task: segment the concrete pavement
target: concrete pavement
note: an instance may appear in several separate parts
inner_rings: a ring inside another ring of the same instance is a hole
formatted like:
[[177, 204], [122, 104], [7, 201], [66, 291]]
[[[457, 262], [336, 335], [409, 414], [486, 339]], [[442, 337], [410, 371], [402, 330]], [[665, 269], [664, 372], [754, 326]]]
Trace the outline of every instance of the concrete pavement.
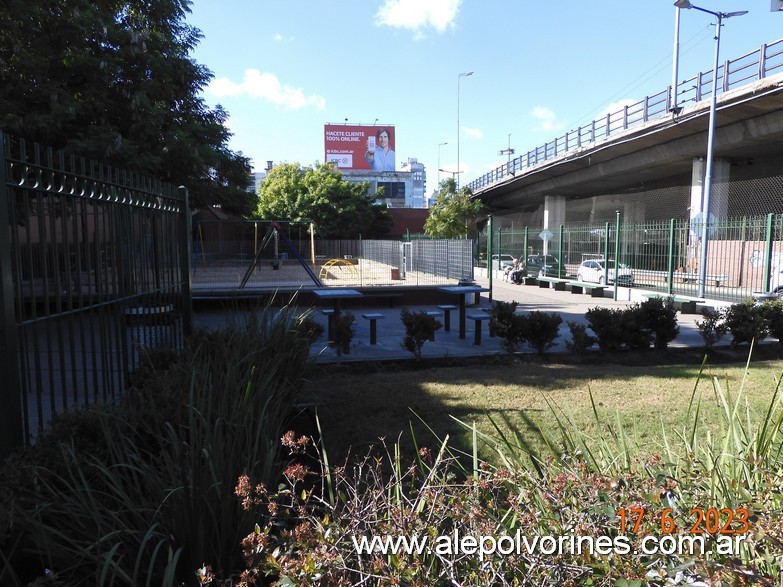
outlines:
[[[400, 346], [406, 333], [399, 315], [405, 305], [394, 308], [383, 307], [373, 308], [365, 307], [343, 310], [352, 312], [355, 318], [355, 334], [348, 354], [338, 355], [335, 349], [329, 347], [325, 333], [312, 347], [311, 353], [316, 363], [321, 363], [413, 359], [413, 355]], [[587, 294], [578, 294], [493, 280], [492, 300], [518, 302], [518, 311], [556, 312], [563, 320], [556, 343], [547, 353], [568, 352], [564, 343], [571, 339], [568, 321], [587, 324], [585, 313], [596, 306], [623, 308], [645, 299], [641, 297], [644, 291], [631, 288], [618, 288], [618, 301], [609, 297], [594, 298]], [[487, 320], [482, 323], [481, 345], [474, 345], [475, 321], [466, 320], [466, 339], [459, 339], [459, 310], [452, 310], [450, 333], [443, 328], [436, 332], [435, 341], [427, 341], [423, 347], [423, 357], [430, 358], [469, 357], [506, 354], [500, 338], [489, 336]], [[673, 348], [705, 346], [695, 323], [703, 317], [699, 314], [677, 313], [680, 334], [668, 347]], [[195, 326], [210, 327], [220, 326], [222, 312], [214, 313], [195, 312]], [[377, 344], [370, 344], [370, 321], [361, 316], [370, 312], [384, 315], [377, 322]], [[467, 314], [478, 314], [492, 305], [487, 293], [481, 295], [480, 304], [468, 305]], [[436, 305], [419, 305], [407, 307], [411, 310], [439, 311]], [[327, 320], [317, 309], [312, 316], [323, 325], [326, 332]], [[536, 353], [533, 349], [523, 345], [518, 350], [522, 353]], [[477, 284], [488, 287], [487, 278], [477, 278]], [[707, 306], [726, 306], [725, 302], [708, 302]], [[730, 335], [720, 342], [727, 345], [730, 341]], [[454, 300], [444, 299], [442, 303], [454, 303]], [[442, 315], [439, 319], [443, 325], [445, 319]]]

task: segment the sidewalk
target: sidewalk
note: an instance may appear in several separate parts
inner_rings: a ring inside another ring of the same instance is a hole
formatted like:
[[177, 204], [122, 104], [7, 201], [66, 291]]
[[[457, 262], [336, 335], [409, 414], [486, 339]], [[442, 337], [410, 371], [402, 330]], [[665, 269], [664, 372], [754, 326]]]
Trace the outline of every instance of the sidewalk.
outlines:
[[[573, 294], [567, 291], [557, 291], [493, 280], [492, 300], [518, 303], [517, 311], [528, 311], [555, 312], [563, 319], [556, 344], [547, 353], [568, 352], [564, 343], [571, 340], [569, 321], [586, 324], [585, 314], [590, 309], [596, 307], [624, 308], [642, 300], [640, 291], [627, 288], [618, 288], [618, 302], [610, 298], [594, 298], [587, 294]], [[405, 333], [400, 317], [401, 308], [387, 308], [373, 309], [361, 308], [353, 312], [356, 319], [355, 334], [349, 354], [338, 357], [336, 351], [320, 341], [312, 346], [316, 363], [359, 361], [374, 361], [413, 358], [411, 353], [402, 349], [400, 345]], [[508, 354], [502, 346], [502, 339], [489, 336], [487, 320], [482, 325], [481, 346], [474, 345], [474, 322], [467, 319], [465, 340], [459, 340], [458, 311], [451, 311], [451, 332], [445, 332], [443, 328], [437, 331], [434, 342], [428, 340], [423, 347], [423, 356], [431, 358], [467, 357]], [[694, 347], [703, 347], [703, 341], [695, 322], [702, 319], [701, 314], [683, 314], [678, 312], [677, 316], [680, 332], [677, 338], [669, 344], [669, 348]], [[377, 345], [370, 345], [369, 321], [360, 316], [371, 311], [384, 314], [384, 319], [377, 321]], [[480, 313], [484, 307], [489, 309], [492, 305], [486, 293], [481, 295], [481, 304], [467, 307], [467, 315]], [[408, 309], [438, 311], [437, 306], [414, 306]], [[532, 354], [536, 351], [523, 344], [517, 351]], [[488, 280], [479, 278], [476, 283], [487, 288]], [[326, 326], [325, 318], [322, 323]]]
[[[629, 288], [618, 288], [618, 302], [608, 297], [594, 298], [587, 294], [573, 294], [569, 292], [515, 284], [493, 279], [492, 299], [506, 302], [517, 301], [519, 311], [555, 312], [563, 319], [556, 344], [547, 353], [568, 352], [564, 343], [571, 339], [568, 321], [587, 324], [585, 313], [595, 307], [623, 308], [644, 300], [641, 296], [645, 291]], [[321, 363], [413, 359], [413, 354], [400, 347], [405, 333], [399, 314], [405, 305], [395, 308], [390, 307], [343, 309], [353, 313], [355, 320], [355, 333], [349, 353], [341, 356], [327, 344], [325, 334], [312, 346], [311, 353], [316, 363]], [[475, 321], [466, 320], [466, 339], [459, 339], [459, 311], [452, 309], [450, 333], [443, 328], [436, 332], [435, 341], [425, 342], [422, 356], [429, 358], [475, 357], [507, 354], [502, 345], [502, 339], [489, 336], [488, 320], [482, 323], [481, 345], [474, 345]], [[677, 315], [680, 332], [677, 338], [669, 344], [669, 348], [704, 347], [695, 321], [703, 319], [700, 314], [683, 314], [679, 311]], [[221, 324], [221, 313], [197, 313], [194, 317], [195, 326], [214, 328]], [[381, 313], [385, 318], [377, 320], [377, 345], [370, 344], [370, 321], [361, 316], [365, 313]], [[489, 295], [484, 293], [479, 304], [467, 306], [467, 315], [477, 314], [492, 306]], [[439, 311], [436, 305], [408, 307], [409, 310]], [[317, 310], [312, 316], [323, 325], [326, 333], [327, 319]], [[536, 353], [533, 349], [523, 345], [517, 350], [522, 353]], [[487, 278], [480, 278], [475, 281], [481, 286], [488, 287]], [[722, 302], [713, 302], [714, 306], [727, 305]], [[444, 299], [442, 303], [452, 303], [453, 300]], [[443, 324], [445, 319], [442, 315], [438, 320]]]

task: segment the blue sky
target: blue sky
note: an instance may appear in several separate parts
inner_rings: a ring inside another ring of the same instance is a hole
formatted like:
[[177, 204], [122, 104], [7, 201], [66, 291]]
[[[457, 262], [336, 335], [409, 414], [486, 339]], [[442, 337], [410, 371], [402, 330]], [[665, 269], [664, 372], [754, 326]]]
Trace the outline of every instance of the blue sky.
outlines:
[[[457, 169], [457, 100], [459, 92], [459, 137], [461, 184], [467, 183], [508, 160], [497, 152], [510, 144], [520, 155], [605, 113], [664, 89], [672, 80], [675, 9], [671, 0], [398, 0], [298, 1], [246, 0], [194, 0], [188, 21], [205, 35], [192, 56], [216, 76], [203, 95], [209, 105], [221, 104], [230, 114], [231, 147], [252, 159], [256, 170], [264, 169], [268, 160], [309, 165], [324, 160], [323, 129], [325, 123], [386, 124], [395, 126], [397, 165], [414, 157], [427, 167], [427, 193], [436, 187], [439, 167], [449, 170]], [[703, 0], [692, 3], [712, 11], [748, 10], [750, 14], [725, 20], [721, 36], [721, 59], [733, 59], [783, 37], [783, 13], [770, 13], [770, 0]], [[714, 18], [697, 10], [680, 10], [680, 80], [711, 69], [714, 56]], [[457, 76], [473, 70], [471, 77]]]

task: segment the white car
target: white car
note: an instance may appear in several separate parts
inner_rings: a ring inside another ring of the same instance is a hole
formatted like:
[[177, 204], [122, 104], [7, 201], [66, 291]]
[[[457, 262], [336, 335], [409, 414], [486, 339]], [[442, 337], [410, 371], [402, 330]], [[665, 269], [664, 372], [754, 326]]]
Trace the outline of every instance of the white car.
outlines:
[[512, 267], [514, 262], [514, 258], [512, 255], [504, 254], [498, 255], [496, 254], [492, 256], [493, 264], [493, 269], [500, 269], [502, 270], [508, 267]]
[[634, 286], [634, 275], [630, 268], [623, 264], [619, 264], [619, 269], [615, 269], [615, 262], [611, 260], [607, 262], [603, 259], [593, 259], [582, 262], [577, 272], [577, 281], [590, 282], [603, 284], [608, 275], [608, 284], [614, 284], [615, 276], [616, 272], [618, 285], [629, 287]]

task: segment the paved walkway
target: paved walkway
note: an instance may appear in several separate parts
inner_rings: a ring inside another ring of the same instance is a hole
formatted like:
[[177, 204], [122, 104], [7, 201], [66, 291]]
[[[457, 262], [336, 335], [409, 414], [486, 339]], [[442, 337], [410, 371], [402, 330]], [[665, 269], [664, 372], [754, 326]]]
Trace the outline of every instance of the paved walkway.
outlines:
[[[355, 333], [349, 353], [340, 356], [326, 344], [326, 334], [312, 346], [312, 355], [317, 363], [413, 359], [413, 355], [400, 347], [405, 333], [400, 317], [402, 306], [397, 308], [380, 307], [376, 308], [363, 307], [352, 310], [348, 307], [343, 311], [351, 311], [355, 317]], [[594, 298], [587, 294], [573, 294], [567, 291], [557, 291], [493, 280], [493, 300], [518, 302], [518, 311], [530, 311], [555, 312], [563, 318], [557, 343], [547, 353], [567, 352], [565, 342], [571, 339], [568, 321], [586, 323], [585, 315], [588, 310], [597, 306], [622, 308], [643, 301], [641, 289], [618, 288], [618, 302], [610, 298]], [[474, 322], [467, 319], [465, 340], [459, 338], [458, 309], [451, 312], [451, 328], [449, 333], [442, 328], [436, 332], [435, 341], [425, 342], [422, 356], [434, 358], [467, 357], [506, 354], [500, 338], [489, 336], [487, 320], [482, 325], [481, 345], [474, 345]], [[701, 314], [683, 314], [678, 312], [679, 336], [669, 344], [669, 348], [690, 347], [704, 347], [695, 322], [702, 319]], [[194, 321], [196, 326], [213, 327], [220, 325], [222, 312], [197, 313]], [[377, 345], [370, 344], [370, 321], [362, 317], [362, 313], [381, 313], [385, 318], [377, 320]], [[480, 313], [482, 308], [489, 308], [492, 304], [487, 294], [482, 294], [480, 303], [467, 308], [467, 315]], [[408, 309], [438, 311], [436, 305], [408, 307]], [[316, 310], [314, 317], [327, 329], [326, 317]], [[532, 349], [523, 344], [518, 352], [535, 353]], [[487, 280], [480, 278], [475, 281], [484, 287], [488, 286]], [[726, 302], [713, 302], [713, 306], [726, 306]], [[727, 335], [721, 343], [727, 344], [731, 339]], [[442, 303], [454, 303], [454, 300], [444, 299]]]

